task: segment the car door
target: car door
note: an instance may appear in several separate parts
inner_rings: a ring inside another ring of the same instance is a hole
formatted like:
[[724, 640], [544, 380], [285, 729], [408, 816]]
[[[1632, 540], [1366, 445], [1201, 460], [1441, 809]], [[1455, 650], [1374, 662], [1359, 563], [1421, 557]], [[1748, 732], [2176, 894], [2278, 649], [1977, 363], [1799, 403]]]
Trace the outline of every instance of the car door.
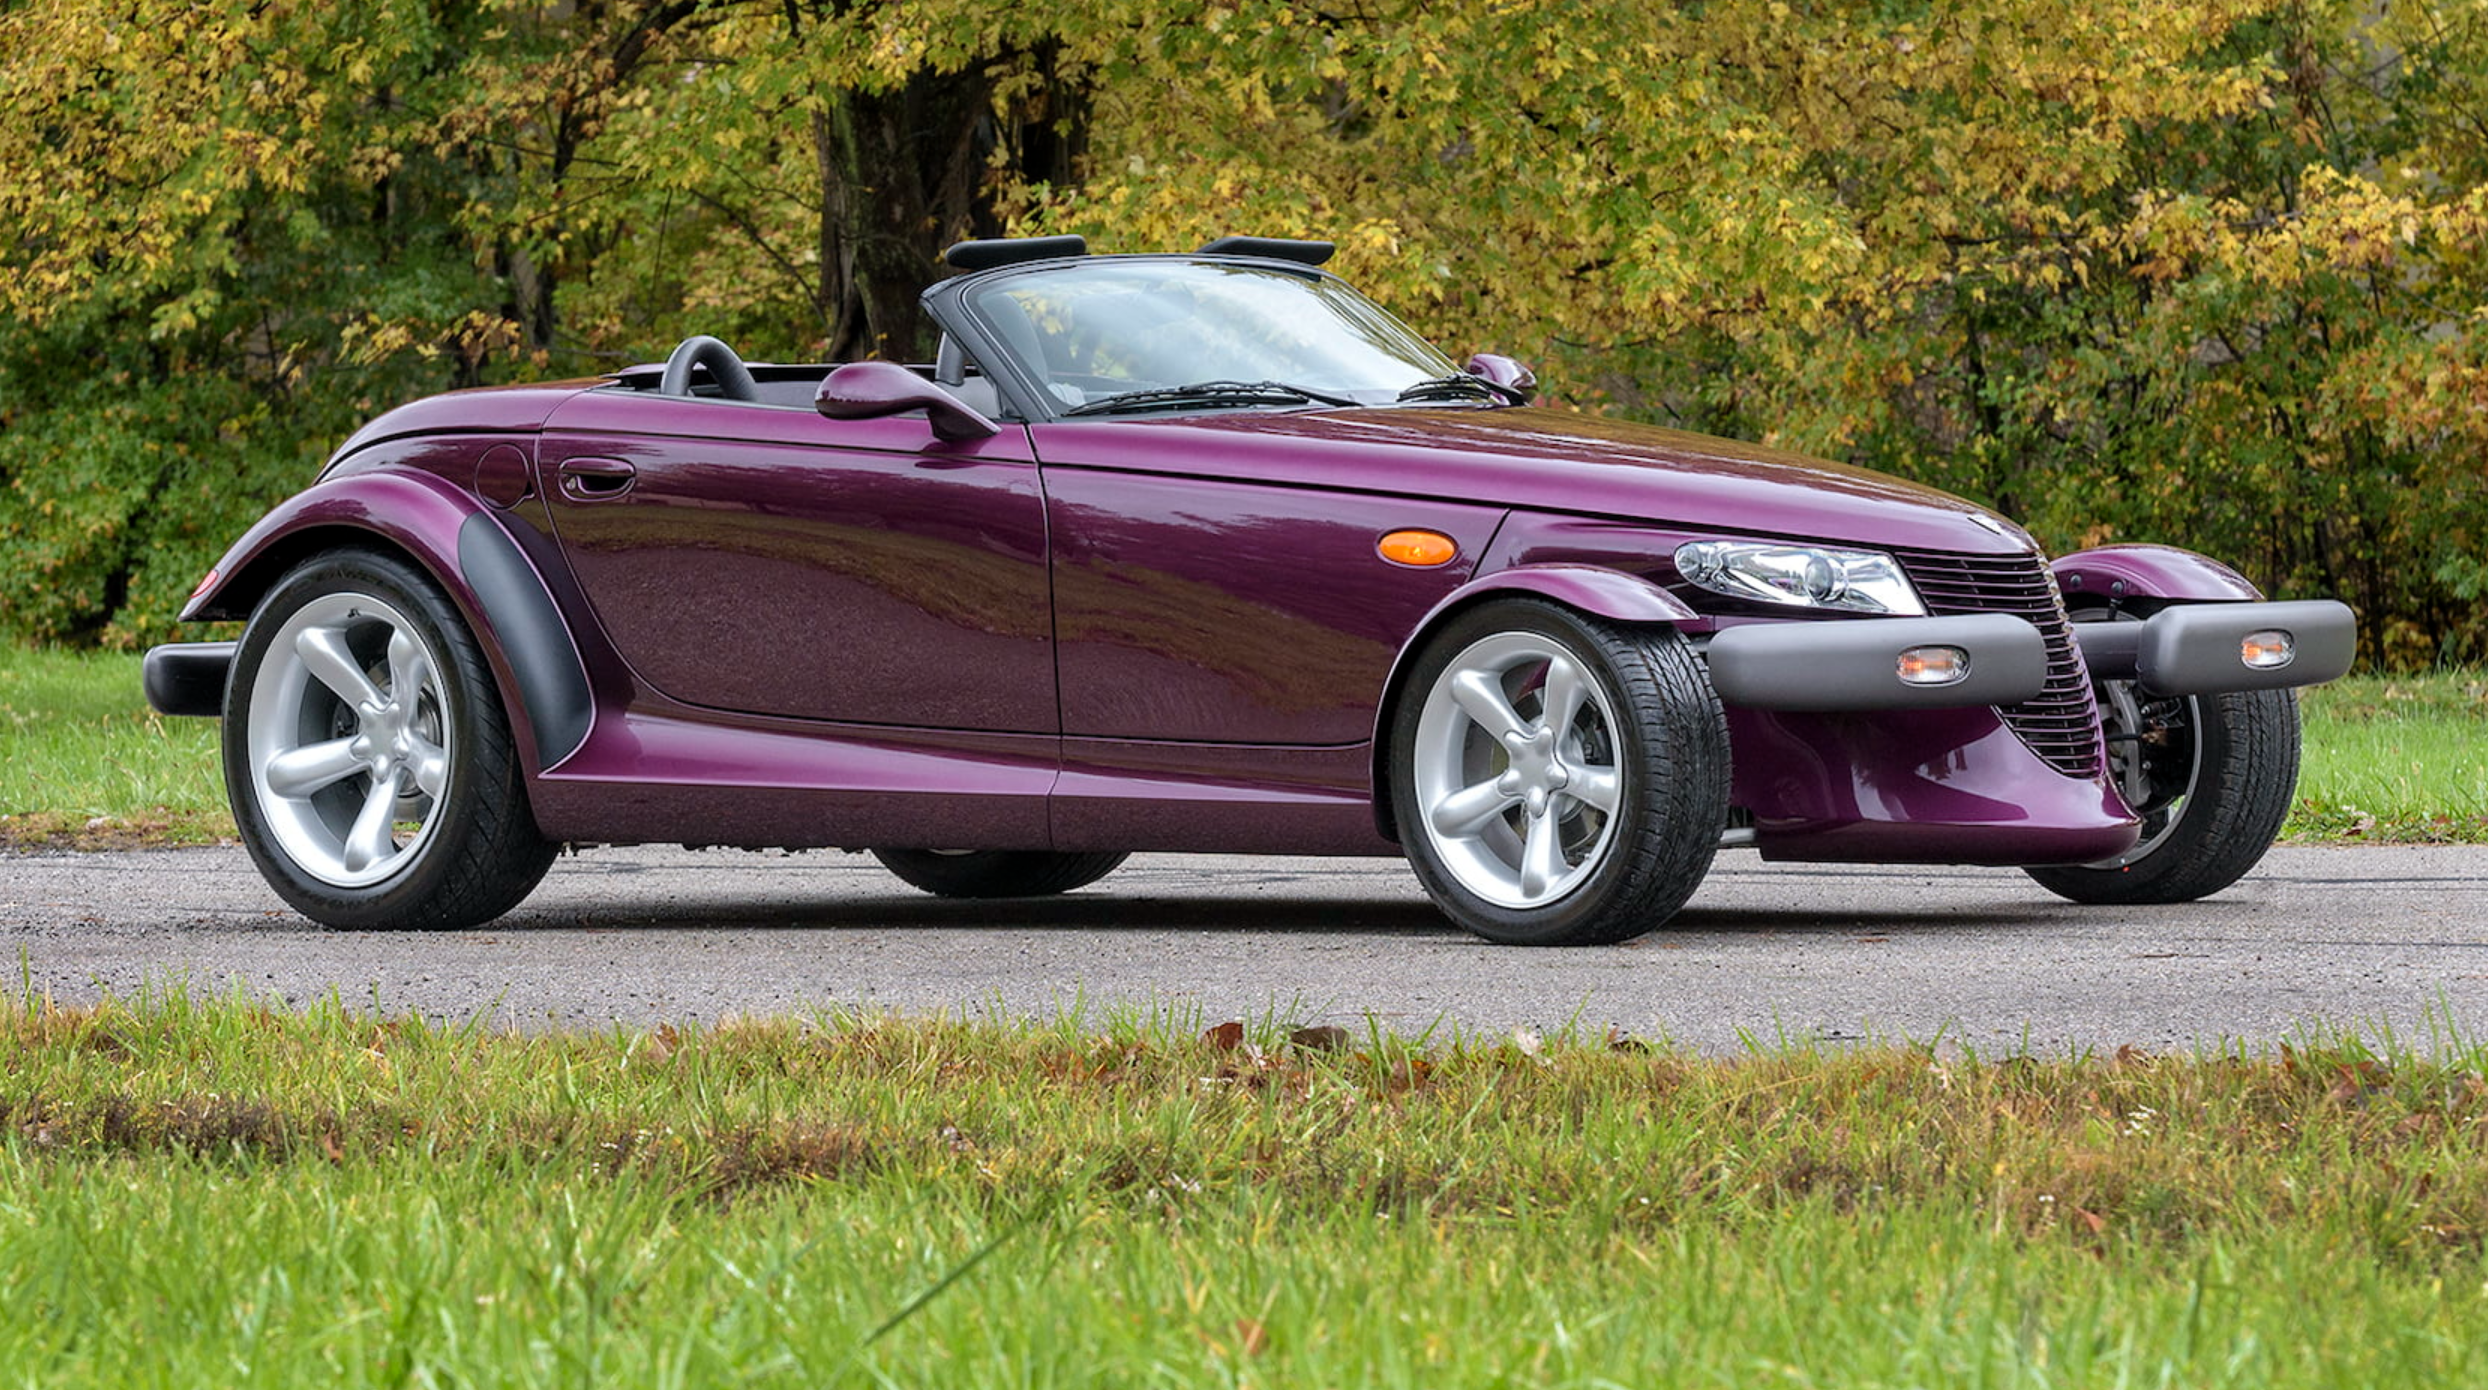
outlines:
[[758, 715], [906, 727], [1036, 733], [1058, 731], [1043, 496], [1023, 428], [965, 442], [936, 441], [922, 415], [835, 422], [804, 408], [678, 397], [614, 386], [576, 396], [545, 425], [538, 464], [560, 546], [608, 639], [645, 684], [683, 704]]
[[[1323, 484], [1324, 465], [1307, 440], [1167, 421], [1062, 421], [1029, 427], [1045, 465], [1051, 515], [1063, 731], [1067, 738], [1338, 748], [1370, 740], [1385, 682], [1402, 645], [1429, 611], [1469, 576], [1503, 514], [1496, 506], [1355, 491]], [[1421, 567], [1392, 563], [1377, 551], [1384, 535], [1412, 528], [1436, 532], [1454, 543], [1443, 563]]]

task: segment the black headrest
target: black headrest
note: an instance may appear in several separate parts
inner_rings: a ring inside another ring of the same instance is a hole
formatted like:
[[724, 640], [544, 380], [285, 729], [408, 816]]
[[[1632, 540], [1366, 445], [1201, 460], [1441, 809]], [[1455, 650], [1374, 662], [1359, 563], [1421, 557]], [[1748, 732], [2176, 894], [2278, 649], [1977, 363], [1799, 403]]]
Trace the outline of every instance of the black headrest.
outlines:
[[976, 271], [1027, 261], [1087, 255], [1088, 249], [1084, 237], [1077, 235], [1044, 237], [983, 239], [958, 242], [947, 249], [942, 258], [948, 266], [965, 271]]
[[1335, 244], [1329, 241], [1295, 240], [1237, 235], [1219, 237], [1199, 248], [1199, 253], [1249, 256], [1298, 262], [1310, 266], [1318, 266], [1330, 259], [1335, 250]]

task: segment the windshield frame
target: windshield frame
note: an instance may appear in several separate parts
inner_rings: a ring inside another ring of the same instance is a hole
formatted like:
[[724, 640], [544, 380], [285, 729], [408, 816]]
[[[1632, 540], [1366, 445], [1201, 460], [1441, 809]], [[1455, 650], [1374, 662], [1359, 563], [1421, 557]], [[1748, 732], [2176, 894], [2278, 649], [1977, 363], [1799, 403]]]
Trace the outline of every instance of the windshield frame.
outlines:
[[[1457, 364], [1426, 338], [1337, 275], [1297, 262], [1250, 256], [1170, 253], [1067, 257], [1002, 266], [941, 281], [926, 289], [921, 302], [936, 323], [955, 338], [993, 384], [1014, 419], [1031, 424], [1067, 419], [1073, 407], [1055, 396], [977, 308], [977, 295], [996, 284], [1024, 276], [1042, 276], [1103, 263], [1165, 263], [1250, 268], [1323, 285], [1352, 296], [1361, 306], [1456, 370]], [[1173, 411], [1155, 411], [1120, 417], [1107, 412], [1078, 416], [1081, 423], [1102, 423], [1121, 418], [1162, 418]], [[1201, 412], [1268, 409], [1272, 406], [1203, 406]], [[1317, 410], [1342, 408], [1316, 402], [1288, 408]]]

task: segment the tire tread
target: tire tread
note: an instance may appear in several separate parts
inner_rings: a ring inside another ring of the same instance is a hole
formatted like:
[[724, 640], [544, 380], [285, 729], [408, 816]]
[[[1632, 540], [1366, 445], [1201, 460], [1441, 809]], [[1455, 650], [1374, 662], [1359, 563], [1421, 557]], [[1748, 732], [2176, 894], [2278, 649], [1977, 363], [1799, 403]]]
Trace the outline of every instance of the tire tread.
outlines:
[[975, 899], [1051, 896], [1067, 892], [1101, 879], [1129, 857], [1123, 852], [983, 851], [957, 855], [905, 849], [875, 849], [870, 852], [893, 874], [914, 887], [941, 897]]
[[2253, 869], [2269, 849], [2292, 807], [2300, 760], [2300, 720], [2294, 692], [2275, 690], [2198, 697], [2197, 706], [2204, 761], [2177, 826], [2149, 855], [2120, 869], [2083, 866], [2033, 867], [2025, 872], [2044, 888], [2070, 900], [2093, 905], [2159, 905], [2193, 901], [2227, 888]]

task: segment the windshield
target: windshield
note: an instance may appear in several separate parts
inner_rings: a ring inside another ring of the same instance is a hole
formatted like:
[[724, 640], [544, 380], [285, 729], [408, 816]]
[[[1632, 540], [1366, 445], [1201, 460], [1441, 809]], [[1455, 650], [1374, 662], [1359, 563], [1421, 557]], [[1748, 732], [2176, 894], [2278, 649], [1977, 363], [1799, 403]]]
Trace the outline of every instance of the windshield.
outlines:
[[[1452, 373], [1454, 365], [1386, 312], [1337, 281], [1255, 266], [1149, 259], [1097, 261], [1002, 278], [969, 294], [970, 307], [1063, 409], [1094, 405], [1119, 395], [1206, 383], [1282, 384], [1313, 396], [1344, 396], [1363, 403], [1391, 402], [1405, 388]], [[1204, 404], [1282, 404], [1266, 394], [1260, 401], [1234, 396], [1205, 398]]]

